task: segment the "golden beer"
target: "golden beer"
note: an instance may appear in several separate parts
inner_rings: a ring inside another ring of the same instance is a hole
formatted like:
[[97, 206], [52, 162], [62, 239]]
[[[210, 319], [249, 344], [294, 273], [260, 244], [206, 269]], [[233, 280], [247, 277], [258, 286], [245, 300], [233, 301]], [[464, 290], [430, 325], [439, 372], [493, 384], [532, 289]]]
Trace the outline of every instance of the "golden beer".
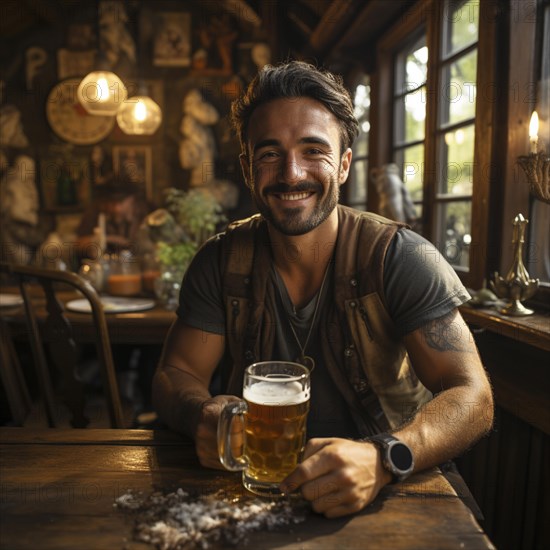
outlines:
[[269, 382], [260, 382], [246, 389], [243, 396], [247, 404], [247, 412], [245, 422], [245, 456], [248, 463], [246, 477], [260, 482], [279, 483], [296, 467], [300, 460], [305, 444], [307, 415], [309, 408], [309, 392], [304, 391], [298, 382], [286, 383], [284, 388], [275, 387]]
[[[310, 372], [303, 366], [292, 362], [270, 361], [250, 365], [245, 372], [243, 390], [243, 400], [228, 403], [221, 413], [218, 429], [218, 443], [220, 460], [227, 469], [235, 471], [241, 470], [245, 487], [254, 493], [265, 496], [280, 496], [279, 483], [292, 472], [300, 461], [304, 449], [306, 437], [306, 420], [309, 409], [310, 389]], [[244, 440], [242, 456], [233, 456], [231, 428], [235, 416], [242, 417], [244, 429]]]

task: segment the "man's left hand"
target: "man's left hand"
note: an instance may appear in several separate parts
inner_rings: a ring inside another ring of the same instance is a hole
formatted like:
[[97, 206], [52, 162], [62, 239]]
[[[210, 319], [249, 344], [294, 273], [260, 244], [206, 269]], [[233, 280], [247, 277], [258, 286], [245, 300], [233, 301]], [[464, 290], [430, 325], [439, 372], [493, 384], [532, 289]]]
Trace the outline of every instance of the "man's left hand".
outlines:
[[311, 502], [313, 510], [330, 518], [351, 514], [359, 511], [372, 502], [382, 487], [391, 481], [391, 475], [383, 468], [379, 451], [372, 443], [335, 438], [312, 439], [307, 443], [301, 464], [281, 483], [281, 490], [286, 493], [300, 490], [304, 498]]

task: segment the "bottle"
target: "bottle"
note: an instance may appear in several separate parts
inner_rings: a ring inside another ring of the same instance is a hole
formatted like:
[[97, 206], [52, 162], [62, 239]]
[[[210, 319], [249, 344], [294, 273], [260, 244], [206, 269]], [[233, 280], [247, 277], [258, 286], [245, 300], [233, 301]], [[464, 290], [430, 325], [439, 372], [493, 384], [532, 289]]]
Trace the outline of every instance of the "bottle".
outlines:
[[57, 184], [56, 188], [57, 200], [58, 205], [63, 206], [69, 206], [77, 204], [77, 198], [75, 182], [73, 181], [67, 168], [64, 166], [61, 170], [57, 179]]

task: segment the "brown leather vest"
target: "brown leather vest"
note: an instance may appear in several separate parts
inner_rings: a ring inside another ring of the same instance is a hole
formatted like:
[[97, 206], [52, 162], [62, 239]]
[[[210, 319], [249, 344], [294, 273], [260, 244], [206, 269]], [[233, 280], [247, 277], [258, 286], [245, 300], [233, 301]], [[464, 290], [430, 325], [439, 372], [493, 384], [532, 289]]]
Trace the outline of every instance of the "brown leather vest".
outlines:
[[[360, 433], [365, 436], [394, 428], [406, 421], [424, 403], [431, 399], [431, 394], [416, 378], [401, 340], [385, 307], [383, 276], [384, 259], [389, 243], [402, 225], [371, 213], [361, 212], [338, 205], [339, 229], [335, 248], [333, 298], [323, 310], [319, 328], [323, 335], [320, 343], [328, 372], [349, 406]], [[259, 215], [230, 225], [227, 231], [221, 254], [224, 301], [226, 305], [226, 333], [229, 358], [221, 378], [228, 394], [241, 395], [245, 367], [254, 362], [272, 359], [275, 334], [275, 301], [273, 285], [268, 285], [272, 258], [266, 223]]]

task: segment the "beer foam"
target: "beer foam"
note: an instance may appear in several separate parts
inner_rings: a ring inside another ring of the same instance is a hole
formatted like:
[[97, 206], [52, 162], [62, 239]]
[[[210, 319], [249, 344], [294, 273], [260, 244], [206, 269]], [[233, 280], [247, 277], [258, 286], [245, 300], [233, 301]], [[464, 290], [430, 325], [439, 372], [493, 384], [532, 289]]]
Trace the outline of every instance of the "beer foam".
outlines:
[[295, 381], [291, 381], [283, 383], [274, 383], [267, 381], [260, 381], [244, 389], [243, 394], [244, 399], [252, 403], [275, 406], [294, 405], [300, 404], [308, 400], [310, 396], [309, 388], [303, 389], [301, 384]]

